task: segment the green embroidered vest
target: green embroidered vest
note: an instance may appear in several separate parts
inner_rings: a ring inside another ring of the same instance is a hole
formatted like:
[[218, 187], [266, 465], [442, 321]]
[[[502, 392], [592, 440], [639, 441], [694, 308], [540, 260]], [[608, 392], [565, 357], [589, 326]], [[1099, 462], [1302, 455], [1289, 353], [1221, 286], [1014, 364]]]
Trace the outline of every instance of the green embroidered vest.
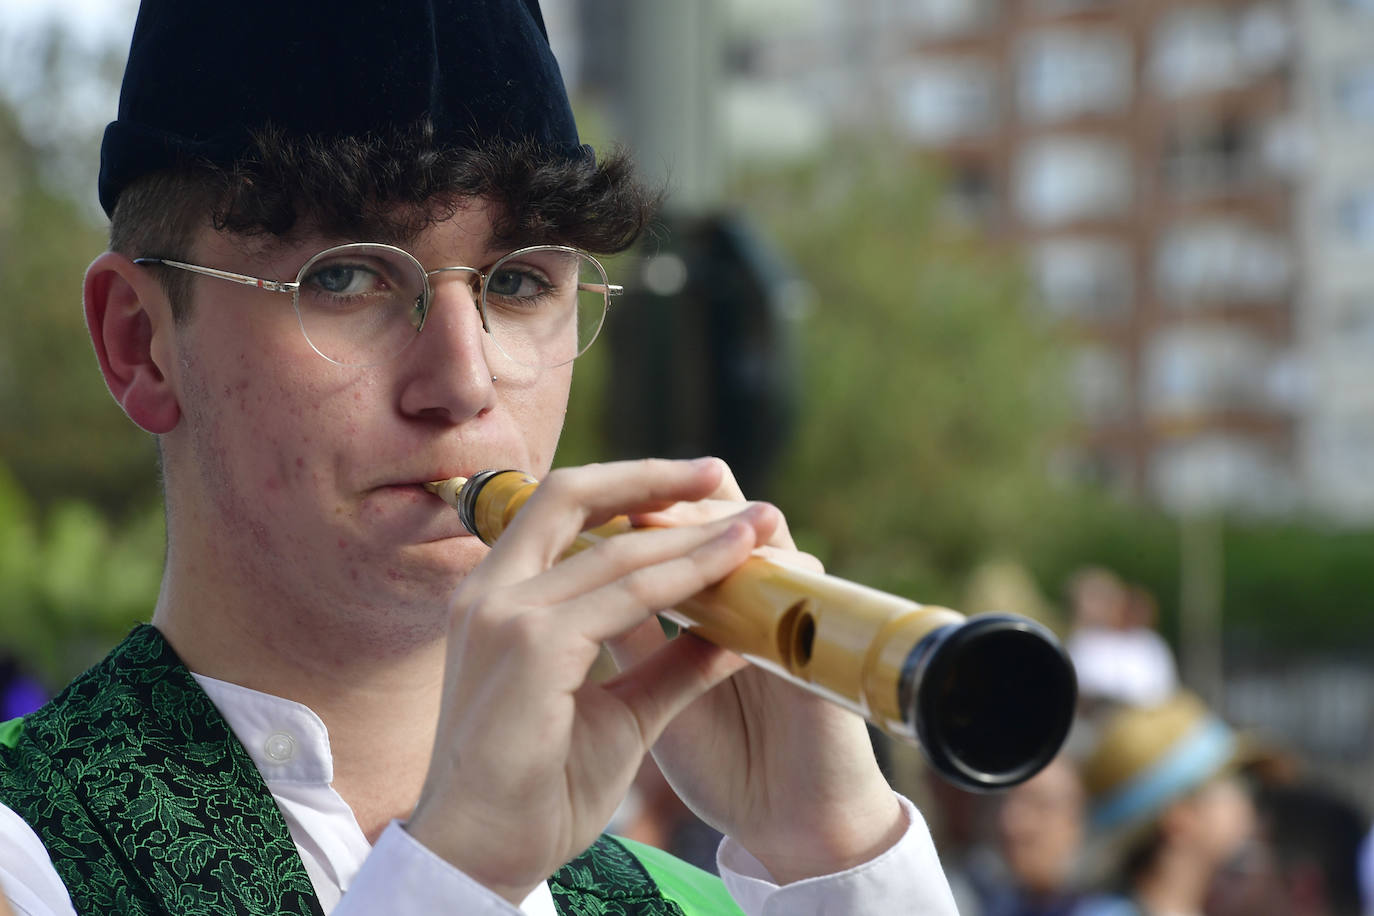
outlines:
[[[157, 630], [141, 625], [102, 662], [81, 676], [47, 706], [24, 719], [0, 725], [0, 802], [14, 810], [38, 833], [81, 916], [323, 916], [284, 820], [261, 776], [214, 706]], [[717, 879], [650, 847], [605, 836], [553, 875], [549, 882], [560, 916], [737, 916], [739, 911]]]

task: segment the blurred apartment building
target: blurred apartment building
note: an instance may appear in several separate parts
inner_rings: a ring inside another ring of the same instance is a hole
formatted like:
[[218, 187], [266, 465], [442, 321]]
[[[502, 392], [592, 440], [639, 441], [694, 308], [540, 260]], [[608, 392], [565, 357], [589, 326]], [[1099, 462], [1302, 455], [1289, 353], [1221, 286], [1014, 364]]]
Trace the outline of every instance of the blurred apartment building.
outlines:
[[[1374, 521], [1374, 0], [741, 0], [727, 5], [726, 139], [737, 154], [810, 143], [827, 131], [883, 129], [946, 164], [953, 207], [992, 234], [1024, 250], [1037, 304], [1062, 322], [1075, 344], [1073, 380], [1082, 432], [1064, 451], [1064, 468], [1184, 512], [1223, 508], [1271, 514], [1305, 511], [1357, 523]], [[582, 0], [583, 34], [613, 35], [617, 0]], [[581, 60], [614, 60], [584, 42]]]

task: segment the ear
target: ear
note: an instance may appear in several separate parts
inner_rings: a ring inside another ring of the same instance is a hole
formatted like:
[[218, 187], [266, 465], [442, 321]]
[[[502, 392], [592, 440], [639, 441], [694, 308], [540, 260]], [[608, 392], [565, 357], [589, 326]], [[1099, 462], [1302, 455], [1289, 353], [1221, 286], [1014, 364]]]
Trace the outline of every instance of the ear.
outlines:
[[133, 422], [150, 433], [163, 434], [173, 430], [180, 418], [179, 402], [164, 370], [169, 365], [172, 322], [170, 307], [162, 288], [151, 273], [120, 253], [108, 251], [96, 258], [86, 272], [83, 294], [87, 326], [108, 389]]

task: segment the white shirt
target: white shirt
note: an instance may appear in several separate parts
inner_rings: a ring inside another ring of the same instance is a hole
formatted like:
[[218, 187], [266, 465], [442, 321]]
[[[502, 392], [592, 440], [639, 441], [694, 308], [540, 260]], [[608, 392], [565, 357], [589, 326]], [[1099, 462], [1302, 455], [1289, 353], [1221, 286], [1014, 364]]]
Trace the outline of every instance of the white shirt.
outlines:
[[1072, 659], [1077, 675], [1079, 693], [1084, 696], [1108, 698], [1129, 704], [1146, 706], [1158, 704], [1171, 697], [1178, 687], [1178, 675], [1172, 651], [1157, 631], [1143, 627], [1121, 630], [1096, 627], [1083, 627], [1074, 632], [1066, 642], [1066, 650]]
[[[396, 822], [390, 823], [374, 847], [368, 842], [347, 804], [332, 787], [332, 755], [324, 722], [305, 705], [215, 679], [194, 675], [256, 764], [283, 815], [324, 912], [339, 916], [460, 913], [470, 916], [556, 916], [549, 885], [540, 885], [517, 909], [422, 846]], [[718, 866], [728, 890], [748, 916], [826, 916], [830, 914], [901, 914], [905, 916], [958, 916], [925, 822], [911, 803], [901, 799], [910, 822], [906, 835], [891, 849], [869, 862], [844, 872], [778, 887], [761, 864], [739, 845], [726, 838], [718, 851]], [[18, 916], [75, 916], [70, 898], [36, 833], [11, 810], [0, 804], [0, 885]]]

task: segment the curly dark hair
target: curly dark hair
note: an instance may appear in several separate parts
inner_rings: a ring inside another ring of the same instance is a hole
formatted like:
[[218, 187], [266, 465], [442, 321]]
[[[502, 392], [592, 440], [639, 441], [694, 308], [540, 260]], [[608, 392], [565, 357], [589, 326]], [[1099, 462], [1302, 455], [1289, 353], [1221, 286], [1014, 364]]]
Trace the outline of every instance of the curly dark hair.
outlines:
[[[110, 248], [130, 256], [187, 257], [187, 242], [208, 219], [214, 229], [251, 237], [267, 235], [288, 240], [294, 232], [309, 230], [339, 238], [402, 243], [452, 215], [464, 200], [481, 196], [494, 202], [499, 215], [493, 230], [497, 244], [562, 243], [603, 255], [630, 248], [645, 227], [662, 197], [638, 183], [628, 154], [618, 147], [596, 161], [590, 156], [572, 159], [534, 144], [493, 140], [458, 149], [436, 146], [430, 125], [422, 124], [380, 135], [335, 138], [295, 137], [271, 127], [256, 132], [248, 149], [230, 166], [197, 161], [138, 179], [122, 192], [111, 217]], [[186, 314], [193, 276], [182, 271], [162, 271], [160, 277], [178, 317]]]

